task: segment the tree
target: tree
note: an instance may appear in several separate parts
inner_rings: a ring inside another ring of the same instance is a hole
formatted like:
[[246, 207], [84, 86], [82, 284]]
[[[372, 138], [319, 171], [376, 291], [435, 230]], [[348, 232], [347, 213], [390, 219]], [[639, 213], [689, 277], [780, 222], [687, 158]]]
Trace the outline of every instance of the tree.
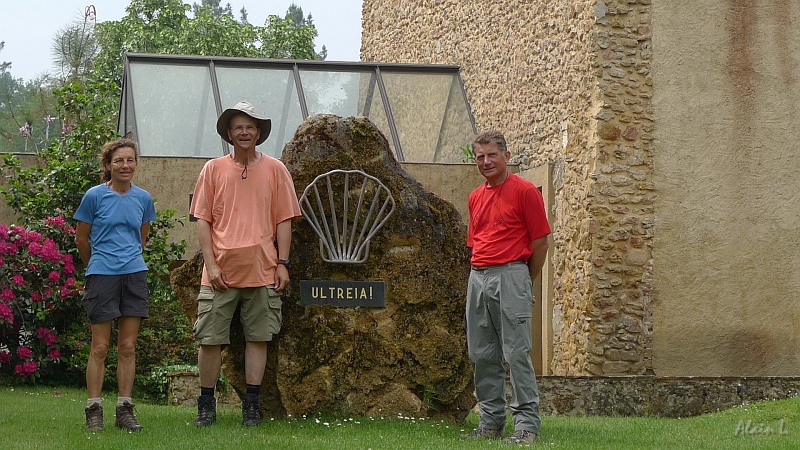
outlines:
[[[53, 98], [51, 91], [55, 81], [46, 76], [26, 82], [21, 78], [14, 78], [10, 71], [12, 62], [1, 62], [0, 67], [0, 152], [37, 152], [49, 142], [50, 138], [59, 136], [59, 122], [54, 116]], [[5, 44], [0, 42], [0, 52]]]
[[99, 46], [94, 34], [94, 28], [96, 21], [96, 11], [94, 5], [89, 5], [85, 10], [83, 20], [72, 22], [57, 32], [53, 39], [53, 50], [54, 64], [61, 72], [62, 76], [74, 76], [84, 74], [92, 68], [92, 61], [99, 51]]
[[317, 34], [315, 26], [310, 23], [297, 27], [291, 18], [281, 19], [276, 16], [268, 17], [264, 26], [255, 26], [245, 22], [237, 22], [226, 8], [219, 9], [219, 2], [205, 0], [195, 11], [194, 17], [190, 18], [187, 14], [192, 7], [181, 0], [131, 0], [124, 17], [119, 21], [104, 22], [97, 25], [96, 31], [101, 50], [96, 59], [95, 70], [100, 76], [111, 78], [120, 83], [125, 52], [272, 58], [317, 59], [313, 44]]
[[[302, 29], [303, 28], [309, 26], [313, 26], [313, 19], [310, 13], [306, 18], [304, 16], [302, 8], [293, 3], [288, 8], [284, 19], [291, 19], [295, 27]], [[321, 51], [317, 53], [315, 59], [324, 60], [327, 58], [327, 49], [325, 45], [323, 45]]]
[[313, 23], [312, 15], [310, 13], [307, 18], [304, 17], [302, 8], [293, 3], [288, 7], [285, 17], [287, 19], [291, 19], [294, 25], [299, 28], [308, 25], [312, 25]]
[[[10, 62], [5, 62], [0, 63], [0, 73], [4, 73], [10, 68], [11, 64]], [[4, 41], [0, 41], [0, 53], [3, 50], [5, 43]]]
[[222, 15], [226, 15], [233, 18], [231, 3], [227, 3], [225, 7], [220, 7], [221, 0], [202, 0], [201, 4], [193, 3], [192, 8], [194, 14], [196, 17], [204, 6], [211, 6], [211, 12], [213, 17], [218, 18], [222, 16]]

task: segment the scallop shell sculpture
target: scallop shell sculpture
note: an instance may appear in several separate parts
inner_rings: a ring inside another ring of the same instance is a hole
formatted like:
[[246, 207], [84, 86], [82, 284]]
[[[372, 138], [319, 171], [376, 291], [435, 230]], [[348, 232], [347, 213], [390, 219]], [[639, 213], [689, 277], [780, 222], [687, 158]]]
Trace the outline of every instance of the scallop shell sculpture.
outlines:
[[336, 169], [318, 176], [305, 189], [300, 199], [301, 212], [320, 239], [320, 251], [322, 261], [336, 263], [364, 263], [368, 259], [370, 240], [382, 227], [394, 211], [395, 202], [388, 188], [376, 178], [358, 170], [342, 170]]

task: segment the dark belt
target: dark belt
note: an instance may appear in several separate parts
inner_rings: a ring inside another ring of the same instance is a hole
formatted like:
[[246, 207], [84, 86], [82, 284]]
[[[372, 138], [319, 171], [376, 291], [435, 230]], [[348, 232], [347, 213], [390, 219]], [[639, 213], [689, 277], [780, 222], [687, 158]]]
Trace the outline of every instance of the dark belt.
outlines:
[[507, 263], [497, 265], [483, 266], [477, 266], [471, 265], [472, 270], [479, 271], [484, 271], [488, 269], [506, 267], [510, 265], [519, 263], [526, 264], [525, 260], [519, 259], [521, 260], [518, 260]]

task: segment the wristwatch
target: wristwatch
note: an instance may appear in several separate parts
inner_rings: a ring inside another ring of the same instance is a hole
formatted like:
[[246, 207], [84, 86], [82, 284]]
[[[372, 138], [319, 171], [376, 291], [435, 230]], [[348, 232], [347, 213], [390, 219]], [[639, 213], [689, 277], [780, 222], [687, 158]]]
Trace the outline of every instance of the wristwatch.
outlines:
[[289, 259], [278, 259], [278, 260], [277, 264], [282, 265], [284, 265], [288, 270], [291, 266], [291, 263]]

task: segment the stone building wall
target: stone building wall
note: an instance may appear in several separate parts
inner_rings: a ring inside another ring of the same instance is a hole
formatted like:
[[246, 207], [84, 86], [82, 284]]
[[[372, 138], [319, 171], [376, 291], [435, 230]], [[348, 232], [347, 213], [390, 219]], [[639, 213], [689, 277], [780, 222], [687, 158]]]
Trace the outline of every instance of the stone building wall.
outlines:
[[592, 0], [487, 1], [483, 0], [363, 0], [361, 60], [366, 61], [459, 65], [478, 128], [503, 130], [521, 170], [552, 163], [555, 198], [549, 214], [553, 228], [552, 262], [554, 267], [552, 358], [544, 373], [564, 375], [646, 374], [652, 335], [648, 311], [654, 195], [652, 186], [650, 44], [650, 0], [596, 2]]

